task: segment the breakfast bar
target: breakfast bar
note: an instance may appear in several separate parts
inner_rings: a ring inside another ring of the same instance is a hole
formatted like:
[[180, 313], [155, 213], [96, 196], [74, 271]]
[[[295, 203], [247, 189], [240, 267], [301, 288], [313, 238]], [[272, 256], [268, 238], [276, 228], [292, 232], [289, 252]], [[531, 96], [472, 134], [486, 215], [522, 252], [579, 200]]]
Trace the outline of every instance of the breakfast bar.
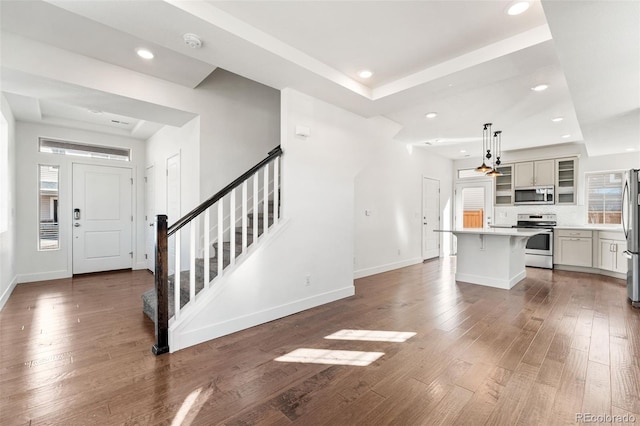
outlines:
[[526, 277], [525, 258], [525, 248], [527, 240], [532, 236], [550, 231], [535, 229], [499, 228], [465, 228], [450, 230], [438, 230], [434, 232], [452, 232], [457, 238], [457, 256], [455, 280], [459, 281], [504, 289], [510, 289], [520, 281]]

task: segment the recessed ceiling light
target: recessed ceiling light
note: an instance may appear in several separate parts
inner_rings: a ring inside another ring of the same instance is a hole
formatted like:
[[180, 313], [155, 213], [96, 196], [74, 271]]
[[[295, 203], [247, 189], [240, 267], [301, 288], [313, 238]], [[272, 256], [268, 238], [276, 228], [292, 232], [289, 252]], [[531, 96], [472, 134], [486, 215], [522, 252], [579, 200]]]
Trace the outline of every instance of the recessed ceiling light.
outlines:
[[144, 59], [152, 59], [154, 58], [154, 54], [150, 51], [146, 49], [144, 49], [140, 48], [142, 49], [137, 49], [136, 52], [138, 55], [139, 56]]
[[560, 122], [564, 120], [564, 118], [562, 117], [554, 117], [556, 118], [552, 118], [551, 121], [556, 122]]
[[94, 109], [89, 109], [88, 111], [93, 114], [100, 115], [98, 114], [102, 114], [102, 111]]
[[521, 1], [513, 4], [507, 9], [507, 14], [513, 16], [518, 15], [526, 11], [530, 7], [530, 3], [527, 1]]
[[540, 84], [531, 88], [531, 90], [536, 91], [543, 91], [547, 89], [548, 87], [548, 85], [544, 84]]
[[370, 78], [373, 74], [373, 72], [369, 70], [362, 70], [358, 72], [358, 76], [365, 79]]
[[436, 112], [428, 112], [430, 113], [426, 113], [425, 116], [427, 118], [434, 118], [438, 115], [437, 114]]
[[635, 151], [637, 149], [633, 148], [626, 148], [626, 151], [631, 152], [631, 151]]
[[566, 134], [561, 136], [563, 137], [561, 138], [566, 138], [564, 139], [569, 138], [572, 136], [570, 134]]
[[462, 149], [461, 151], [460, 149], [460, 153], [466, 153], [466, 150]]

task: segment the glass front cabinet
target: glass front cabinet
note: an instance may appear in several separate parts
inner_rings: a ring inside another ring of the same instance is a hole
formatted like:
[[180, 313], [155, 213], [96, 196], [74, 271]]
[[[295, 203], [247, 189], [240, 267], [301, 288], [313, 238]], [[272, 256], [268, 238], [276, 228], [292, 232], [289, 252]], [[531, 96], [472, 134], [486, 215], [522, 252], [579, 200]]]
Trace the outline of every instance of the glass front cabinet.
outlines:
[[504, 164], [496, 168], [503, 174], [500, 176], [496, 176], [494, 181], [495, 183], [494, 191], [495, 195], [495, 206], [513, 205], [514, 195], [514, 178], [513, 173], [514, 169], [513, 164]]
[[577, 186], [577, 157], [556, 159], [556, 204], [576, 204]]

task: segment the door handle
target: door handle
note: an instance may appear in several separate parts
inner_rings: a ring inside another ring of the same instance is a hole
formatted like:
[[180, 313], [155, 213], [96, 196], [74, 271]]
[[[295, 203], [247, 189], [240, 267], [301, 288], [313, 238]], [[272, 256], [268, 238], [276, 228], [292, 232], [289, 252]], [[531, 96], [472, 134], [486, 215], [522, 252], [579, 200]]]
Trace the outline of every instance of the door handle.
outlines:
[[150, 223], [149, 226], [152, 227], [154, 226], [154, 223]]
[[79, 227], [82, 225], [80, 223], [76, 222], [75, 224], [74, 222], [74, 227]]

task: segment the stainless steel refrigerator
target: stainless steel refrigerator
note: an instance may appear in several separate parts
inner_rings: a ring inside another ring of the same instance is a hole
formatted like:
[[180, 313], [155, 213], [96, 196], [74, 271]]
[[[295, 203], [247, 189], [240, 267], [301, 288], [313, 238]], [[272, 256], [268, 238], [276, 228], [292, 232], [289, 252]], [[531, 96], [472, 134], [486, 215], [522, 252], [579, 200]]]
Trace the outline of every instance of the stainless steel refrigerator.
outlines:
[[640, 169], [631, 169], [626, 175], [626, 181], [623, 191], [622, 222], [625, 235], [627, 242], [627, 249], [624, 253], [628, 259], [627, 283], [628, 297], [633, 307], [640, 307]]

